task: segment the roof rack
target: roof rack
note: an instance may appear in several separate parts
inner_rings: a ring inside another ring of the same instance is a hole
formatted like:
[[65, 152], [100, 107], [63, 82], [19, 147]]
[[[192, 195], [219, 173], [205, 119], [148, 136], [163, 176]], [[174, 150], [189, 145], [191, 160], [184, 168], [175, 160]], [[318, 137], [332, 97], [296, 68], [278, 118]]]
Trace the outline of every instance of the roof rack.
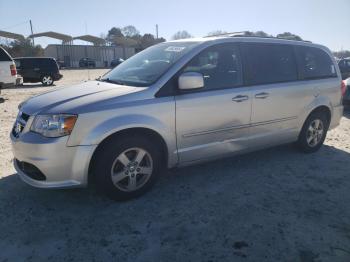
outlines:
[[268, 36], [264, 36], [248, 35], [252, 32], [246, 31], [241, 31], [239, 32], [234, 32], [218, 34], [207, 36], [203, 37], [205, 38], [212, 37], [218, 37], [220, 36], [225, 37], [223, 36], [230, 37], [250, 37], [272, 39], [278, 39], [296, 41], [312, 43], [311, 41], [305, 40], [300, 40], [284, 38], [280, 37]]
[[231, 37], [238, 36], [246, 36], [244, 35], [248, 33], [248, 31], [241, 31], [239, 32], [234, 32], [224, 33], [211, 35], [205, 36], [205, 38], [210, 37], [225, 36]]

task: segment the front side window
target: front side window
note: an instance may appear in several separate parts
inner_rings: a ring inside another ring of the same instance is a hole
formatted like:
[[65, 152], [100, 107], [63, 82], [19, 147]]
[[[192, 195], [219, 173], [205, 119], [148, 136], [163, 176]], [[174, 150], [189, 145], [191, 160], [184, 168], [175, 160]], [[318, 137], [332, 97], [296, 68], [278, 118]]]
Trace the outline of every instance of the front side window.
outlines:
[[220, 45], [213, 46], [206, 49], [192, 59], [188, 65], [183, 69], [183, 72], [197, 72], [202, 74], [204, 78], [204, 89], [210, 90], [211, 89], [217, 89], [234, 87], [242, 85], [242, 76], [241, 63], [238, 49], [235, 44], [218, 44]]
[[294, 81], [298, 79], [297, 67], [294, 55], [294, 52], [292, 47], [288, 45], [275, 44], [242, 43], [242, 50], [245, 58], [246, 80], [248, 85], [252, 85], [267, 84], [283, 82]]
[[318, 48], [310, 47], [298, 46], [296, 48], [298, 57], [299, 67], [301, 71], [302, 77], [304, 79], [314, 79], [321, 78], [336, 77], [336, 73], [334, 65], [331, 59], [328, 54], [324, 51]]
[[155, 82], [173, 65], [183, 56], [196, 46], [200, 44], [200, 42], [170, 42], [166, 43], [163, 43], [150, 47], [128, 59], [102, 77], [100, 81], [107, 81], [113, 83], [137, 86], [149, 86]]

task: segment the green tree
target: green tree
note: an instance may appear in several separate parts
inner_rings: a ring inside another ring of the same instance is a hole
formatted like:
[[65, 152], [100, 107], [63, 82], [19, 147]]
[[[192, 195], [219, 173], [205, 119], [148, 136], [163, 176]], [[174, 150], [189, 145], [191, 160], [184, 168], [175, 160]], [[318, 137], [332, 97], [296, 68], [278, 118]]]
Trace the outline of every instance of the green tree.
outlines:
[[44, 49], [39, 45], [32, 46], [32, 40], [28, 38], [23, 41], [19, 41], [15, 40], [8, 45], [1, 46], [6, 50], [7, 50], [12, 57], [21, 57], [32, 56], [37, 57], [44, 56]]
[[250, 31], [246, 31], [242, 33], [244, 34], [242, 35], [246, 36], [250, 36], [265, 37], [271, 37], [273, 36], [263, 31], [255, 31], [257, 32]]
[[282, 38], [290, 40], [296, 40], [301, 41], [303, 40], [300, 36], [293, 34], [289, 32], [286, 32], [279, 34], [275, 37], [280, 38]]
[[113, 42], [116, 37], [124, 37], [124, 36], [121, 29], [116, 27], [112, 27], [108, 32], [107, 35], [106, 40]]

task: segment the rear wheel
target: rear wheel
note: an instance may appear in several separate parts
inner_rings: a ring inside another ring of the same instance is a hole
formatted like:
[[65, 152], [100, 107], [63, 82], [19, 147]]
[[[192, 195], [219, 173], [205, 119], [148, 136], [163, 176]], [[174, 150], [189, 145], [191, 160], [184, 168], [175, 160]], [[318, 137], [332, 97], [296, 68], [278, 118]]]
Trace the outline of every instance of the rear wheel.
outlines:
[[320, 112], [314, 112], [309, 116], [305, 122], [301, 131], [298, 139], [297, 144], [301, 151], [308, 153], [310, 153], [318, 151], [322, 145], [326, 137], [329, 125], [329, 120], [326, 113]]
[[44, 86], [49, 86], [53, 84], [54, 82], [53, 78], [51, 78], [53, 77], [49, 75], [46, 75], [42, 76], [42, 77], [41, 81]]
[[99, 150], [95, 163], [94, 172], [95, 179], [98, 190], [101, 191], [114, 200], [125, 200], [137, 197], [145, 193], [152, 187], [159, 175], [161, 168], [161, 156], [159, 151], [150, 140], [142, 137], [136, 136], [132, 137], [125, 136], [121, 137], [117, 137], [108, 143], [105, 144], [101, 150]]

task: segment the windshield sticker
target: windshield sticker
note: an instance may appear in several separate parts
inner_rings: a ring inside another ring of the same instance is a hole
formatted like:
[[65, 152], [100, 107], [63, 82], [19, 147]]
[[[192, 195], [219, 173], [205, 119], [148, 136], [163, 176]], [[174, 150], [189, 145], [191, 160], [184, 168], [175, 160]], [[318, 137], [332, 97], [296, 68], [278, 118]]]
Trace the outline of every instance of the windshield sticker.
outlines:
[[166, 48], [165, 51], [174, 52], [179, 52], [183, 51], [186, 47], [185, 47], [170, 46]]

